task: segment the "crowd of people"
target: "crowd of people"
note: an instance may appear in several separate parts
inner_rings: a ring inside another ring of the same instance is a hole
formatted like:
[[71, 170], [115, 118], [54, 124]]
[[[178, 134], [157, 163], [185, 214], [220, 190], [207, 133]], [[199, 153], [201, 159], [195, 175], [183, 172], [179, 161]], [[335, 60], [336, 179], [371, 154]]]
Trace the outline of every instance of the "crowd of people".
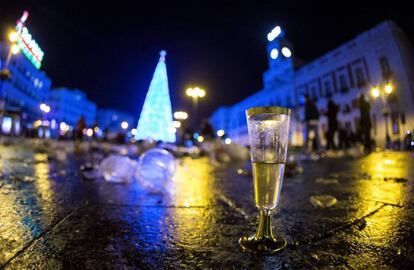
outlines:
[[[375, 144], [374, 140], [371, 137], [371, 131], [372, 125], [370, 115], [370, 105], [364, 94], [360, 94], [358, 102], [360, 114], [360, 118], [355, 132], [352, 128], [350, 123], [348, 122], [344, 124], [339, 122], [337, 117], [339, 110], [339, 106], [331, 99], [328, 100], [326, 113], [324, 113], [327, 118], [327, 129], [324, 135], [326, 138], [326, 150], [334, 150], [341, 149], [345, 150], [352, 147], [355, 147], [357, 143], [361, 143], [364, 147], [365, 152], [371, 152]], [[317, 152], [321, 150], [321, 142], [319, 134], [319, 122], [320, 114], [314, 101], [307, 95], [305, 95], [305, 103], [304, 118], [306, 126], [306, 136], [305, 145], [306, 151], [310, 151]], [[335, 137], [339, 138], [336, 143]]]

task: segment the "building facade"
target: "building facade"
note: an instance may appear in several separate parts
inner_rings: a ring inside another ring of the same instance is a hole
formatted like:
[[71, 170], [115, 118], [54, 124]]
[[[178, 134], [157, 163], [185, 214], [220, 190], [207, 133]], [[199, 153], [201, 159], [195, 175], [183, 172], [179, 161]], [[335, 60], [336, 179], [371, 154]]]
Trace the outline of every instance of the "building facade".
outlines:
[[[51, 81], [44, 71], [37, 69], [29, 60], [25, 55], [21, 54], [12, 55], [9, 63], [7, 69], [10, 70], [11, 78], [7, 80], [0, 81], [0, 97], [3, 103], [5, 120], [6, 130], [8, 130], [9, 123], [18, 123], [7, 118], [10, 111], [10, 117], [13, 115], [18, 115], [21, 120], [18, 125], [19, 127], [38, 119], [41, 115], [40, 104], [45, 101], [50, 91]], [[8, 43], [0, 43], [0, 69], [5, 68], [6, 59], [10, 49]]]
[[136, 123], [136, 118], [131, 114], [117, 110], [113, 109], [106, 108], [104, 109], [99, 109], [97, 113], [97, 118], [96, 116], [97, 123], [100, 129], [105, 130], [106, 128], [109, 132], [114, 133], [116, 133], [122, 130], [121, 124], [124, 122], [128, 122], [128, 128], [130, 129], [135, 127]]
[[[384, 145], [387, 132], [393, 141], [402, 141], [406, 131], [414, 128], [414, 51], [401, 29], [394, 23], [390, 21], [385, 21], [319, 58], [297, 69], [293, 68], [293, 56], [289, 42], [285, 38], [285, 32], [277, 27], [270, 32], [268, 36], [269, 43], [267, 47], [269, 62], [269, 68], [263, 75], [264, 88], [251, 96], [232, 106], [218, 108], [212, 115], [210, 119], [215, 129], [224, 129], [232, 141], [244, 144], [248, 144], [245, 110], [250, 107], [275, 105], [293, 108], [291, 118], [290, 143], [294, 145], [302, 145], [304, 141], [304, 126], [303, 122], [304, 112], [303, 96], [306, 94], [315, 101], [321, 115], [319, 123], [319, 128], [322, 140], [327, 129], [327, 118], [322, 115], [326, 112], [328, 99], [332, 99], [339, 107], [338, 118], [340, 125], [357, 133], [359, 129], [360, 118], [359, 114], [358, 97], [363, 93], [371, 105], [372, 135], [378, 145]], [[375, 98], [371, 94], [374, 88], [380, 91], [381, 95]]]
[[93, 102], [87, 99], [86, 94], [82, 91], [78, 89], [60, 88], [56, 88], [51, 90], [48, 98], [47, 103], [50, 107], [50, 111], [47, 115], [48, 120], [54, 120], [58, 122], [64, 122], [70, 126], [75, 127], [79, 119], [83, 116], [88, 127], [92, 127], [94, 125], [96, 117], [97, 105]]

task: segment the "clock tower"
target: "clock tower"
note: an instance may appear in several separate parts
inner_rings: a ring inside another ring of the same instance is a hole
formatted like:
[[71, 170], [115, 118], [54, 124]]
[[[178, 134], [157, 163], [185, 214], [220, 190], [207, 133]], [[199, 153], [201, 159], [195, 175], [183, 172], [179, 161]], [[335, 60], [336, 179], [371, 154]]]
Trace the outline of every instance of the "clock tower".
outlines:
[[268, 33], [267, 38], [268, 42], [267, 47], [267, 53], [269, 68], [263, 75], [263, 81], [265, 89], [270, 89], [277, 88], [279, 84], [287, 83], [292, 81], [293, 77], [293, 66], [292, 47], [289, 41], [285, 37], [285, 33], [280, 26], [277, 26]]

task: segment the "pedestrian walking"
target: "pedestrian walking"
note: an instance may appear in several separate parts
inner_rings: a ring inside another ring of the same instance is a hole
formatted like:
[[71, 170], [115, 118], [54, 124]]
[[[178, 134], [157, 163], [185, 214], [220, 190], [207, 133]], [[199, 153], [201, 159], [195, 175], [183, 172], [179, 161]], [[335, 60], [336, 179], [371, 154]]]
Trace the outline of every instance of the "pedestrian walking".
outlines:
[[75, 132], [75, 139], [78, 140], [83, 140], [84, 134], [83, 134], [85, 127], [86, 129], [86, 124], [84, 116], [82, 115], [79, 119], [76, 125]]
[[359, 98], [360, 120], [360, 129], [362, 142], [364, 146], [364, 149], [366, 153], [370, 153], [372, 150], [371, 130], [372, 122], [371, 124], [370, 111], [370, 105], [365, 96], [362, 92]]
[[334, 141], [336, 130], [337, 132], [338, 126], [337, 114], [338, 112], [338, 105], [334, 103], [332, 99], [329, 99], [327, 107], [328, 128], [327, 135], [327, 150], [331, 149], [336, 150], [336, 146]]

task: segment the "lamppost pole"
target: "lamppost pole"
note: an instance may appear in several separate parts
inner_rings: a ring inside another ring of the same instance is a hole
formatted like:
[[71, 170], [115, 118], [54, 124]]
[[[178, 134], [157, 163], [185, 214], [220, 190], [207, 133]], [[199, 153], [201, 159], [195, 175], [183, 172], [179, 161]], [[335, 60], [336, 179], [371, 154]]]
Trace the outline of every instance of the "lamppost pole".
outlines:
[[4, 66], [0, 71], [0, 111], [3, 111], [5, 107], [5, 100], [4, 100], [2, 91], [3, 89], [3, 83], [6, 79], [7, 80], [11, 79], [11, 74], [8, 68], [12, 55], [18, 54], [20, 50], [18, 46], [15, 42], [17, 41], [18, 37], [18, 33], [14, 31], [9, 34], [9, 36], [10, 46]]
[[388, 125], [388, 118], [390, 114], [390, 113], [387, 102], [387, 96], [391, 94], [393, 92], [394, 88], [392, 84], [388, 82], [383, 89], [379, 87], [375, 87], [371, 89], [371, 94], [374, 98], [378, 98], [379, 97], [383, 106], [383, 110], [382, 110], [384, 118], [385, 126], [385, 141], [386, 139], [385, 147], [388, 148], [391, 142], [391, 139], [389, 134]]
[[204, 97], [206, 93], [206, 91], [205, 90], [198, 87], [193, 87], [195, 88], [188, 88], [186, 91], [186, 95], [192, 98], [192, 104], [193, 114], [192, 118], [193, 126], [195, 127], [197, 119], [199, 99]]

